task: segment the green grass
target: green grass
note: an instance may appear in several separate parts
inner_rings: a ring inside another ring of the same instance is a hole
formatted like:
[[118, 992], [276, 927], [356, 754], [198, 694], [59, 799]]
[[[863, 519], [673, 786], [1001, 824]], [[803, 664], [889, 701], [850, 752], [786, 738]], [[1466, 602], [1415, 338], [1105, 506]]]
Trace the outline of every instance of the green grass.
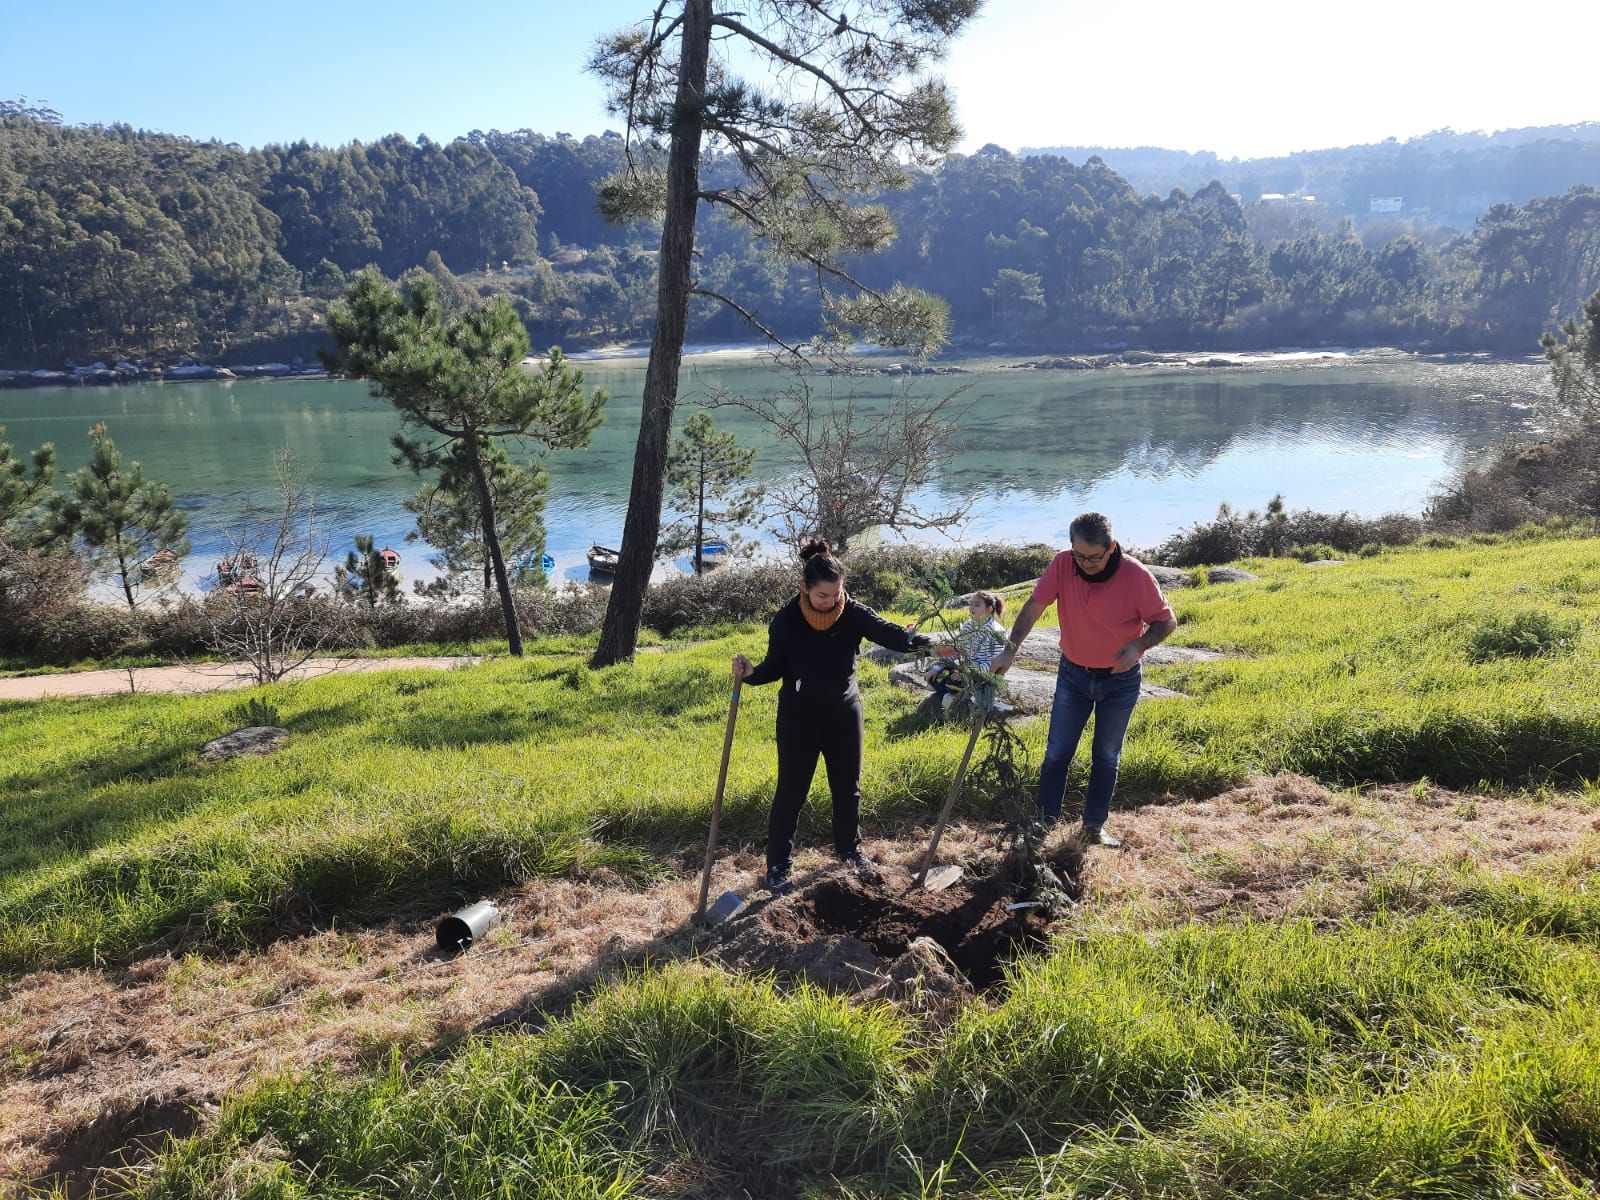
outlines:
[[[542, 639], [524, 661], [504, 659], [467, 669], [335, 676], [248, 692], [192, 697], [143, 695], [0, 705], [0, 971], [120, 957], [176, 929], [189, 939], [237, 947], [313, 920], [361, 919], [414, 902], [436, 912], [457, 898], [518, 879], [604, 863], [644, 877], [690, 860], [704, 832], [726, 711], [730, 654], [761, 650], [759, 627], [675, 641], [633, 663], [595, 672], [586, 665], [587, 639]], [[1396, 552], [1314, 572], [1293, 561], [1253, 562], [1261, 581], [1174, 593], [1182, 624], [1175, 642], [1216, 646], [1239, 657], [1149, 672], [1193, 698], [1147, 703], [1137, 709], [1123, 761], [1123, 799], [1200, 792], [1262, 771], [1295, 770], [1338, 784], [1426, 777], [1446, 785], [1540, 786], [1600, 777], [1600, 540], [1558, 540]], [[865, 818], [870, 832], [929, 815], [941, 800], [963, 740], [958, 730], [916, 732], [907, 719], [915, 700], [888, 685], [883, 668], [861, 668], [868, 723]], [[727, 838], [759, 842], [775, 777], [773, 688], [747, 690], [728, 784]], [[197, 747], [234, 726], [237, 706], [255, 696], [276, 707], [294, 738], [277, 756], [203, 765]], [[1542, 611], [1576, 631], [1557, 653], [1472, 660], [1474, 640], [1484, 625]], [[822, 837], [827, 804], [809, 806], [805, 837]], [[1046, 728], [1040, 721], [1023, 732], [1037, 764]], [[984, 796], [970, 793], [964, 810], [983, 811]]]
[[1600, 1162], [1600, 960], [1594, 947], [1448, 908], [1315, 930], [1305, 924], [1209, 926], [1131, 934], [1106, 919], [1085, 921], [1047, 955], [1016, 966], [999, 1007], [971, 1006], [943, 1033], [915, 1024], [895, 1011], [679, 964], [605, 989], [542, 1034], [508, 1033], [471, 1040], [442, 1057], [347, 1081], [322, 1075], [274, 1080], [227, 1109], [215, 1130], [172, 1151], [139, 1189], [143, 1197], [582, 1196], [661, 1195], [690, 1180], [688, 1194], [868, 1197], [1453, 1197], [1582, 1195]]

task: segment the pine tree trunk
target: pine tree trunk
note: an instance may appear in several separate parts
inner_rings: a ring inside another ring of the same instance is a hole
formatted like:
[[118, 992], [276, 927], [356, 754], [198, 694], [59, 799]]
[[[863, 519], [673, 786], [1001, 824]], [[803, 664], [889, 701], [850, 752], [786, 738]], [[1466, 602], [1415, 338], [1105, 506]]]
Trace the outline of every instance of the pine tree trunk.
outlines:
[[618, 565], [594, 662], [601, 667], [633, 657], [659, 534], [666, 469], [688, 310], [699, 184], [698, 175], [712, 11], [711, 0], [686, 0], [672, 135], [667, 172], [667, 197], [659, 264], [657, 313], [645, 383], [639, 436], [637, 440], [629, 502]]
[[469, 434], [466, 440], [473, 472], [478, 489], [484, 537], [505, 619], [510, 654], [519, 657], [523, 655], [523, 645], [516, 610], [496, 529], [493, 500], [479, 452], [479, 444], [475, 435]]
[[131, 586], [130, 573], [125, 546], [120, 532], [116, 537], [115, 544], [115, 553], [118, 565], [118, 573], [130, 611], [136, 611], [136, 604]]
[[705, 484], [705, 456], [703, 450], [700, 456], [694, 569], [696, 576], [703, 574], [704, 514]]

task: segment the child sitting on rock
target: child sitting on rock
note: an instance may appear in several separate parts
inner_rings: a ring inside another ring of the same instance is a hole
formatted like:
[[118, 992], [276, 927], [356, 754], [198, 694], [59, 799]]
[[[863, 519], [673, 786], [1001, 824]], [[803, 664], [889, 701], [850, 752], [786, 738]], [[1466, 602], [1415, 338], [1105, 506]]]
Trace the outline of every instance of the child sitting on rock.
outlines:
[[937, 714], [949, 708], [966, 682], [959, 669], [959, 663], [962, 658], [985, 671], [1007, 646], [1007, 631], [1000, 621], [1004, 608], [1004, 598], [993, 592], [976, 591], [969, 598], [969, 618], [956, 631], [953, 645], [940, 646], [936, 651], [938, 657], [923, 676], [933, 687]]

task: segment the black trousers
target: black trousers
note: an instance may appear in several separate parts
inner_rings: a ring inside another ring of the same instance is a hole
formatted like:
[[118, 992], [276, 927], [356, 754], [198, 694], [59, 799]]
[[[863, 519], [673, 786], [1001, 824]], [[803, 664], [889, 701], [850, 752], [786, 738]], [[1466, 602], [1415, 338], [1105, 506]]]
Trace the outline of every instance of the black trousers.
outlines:
[[829, 706], [780, 705], [777, 724], [778, 780], [770, 815], [767, 855], [768, 870], [787, 871], [791, 865], [794, 838], [801, 809], [805, 803], [820, 754], [825, 762], [832, 799], [832, 822], [835, 854], [844, 859], [859, 849], [860, 780], [863, 757], [864, 733], [863, 711], [858, 696]]

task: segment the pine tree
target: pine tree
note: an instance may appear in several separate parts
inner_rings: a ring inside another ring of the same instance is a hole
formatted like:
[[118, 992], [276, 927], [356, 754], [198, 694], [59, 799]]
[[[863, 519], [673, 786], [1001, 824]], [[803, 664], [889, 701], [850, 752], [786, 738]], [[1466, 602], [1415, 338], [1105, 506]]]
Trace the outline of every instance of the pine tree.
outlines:
[[521, 656], [522, 640], [499, 532], [500, 524], [484, 461], [496, 439], [526, 438], [552, 449], [585, 446], [600, 423], [607, 394], [599, 389], [585, 396], [582, 372], [570, 367], [554, 347], [539, 372], [529, 372], [521, 365], [530, 348], [527, 332], [511, 304], [502, 297], [446, 314], [434, 280], [423, 272], [408, 277], [402, 290], [370, 268], [360, 274], [344, 302], [330, 309], [327, 323], [338, 352], [323, 357], [331, 369], [372, 381], [374, 394], [389, 399], [400, 413], [404, 427], [422, 437], [396, 436], [396, 448], [408, 462], [445, 455], [458, 447], [477, 491], [485, 543], [502, 606], [510, 653]]
[[752, 473], [756, 450], [740, 446], [732, 433], [716, 431], [710, 414], [702, 411], [691, 417], [675, 442], [668, 463], [666, 507], [685, 515], [664, 533], [660, 547], [663, 553], [675, 553], [681, 549], [693, 549], [695, 574], [704, 573], [703, 551], [707, 529], [722, 531], [730, 544], [738, 542], [732, 528], [751, 521], [759, 498], [759, 489], [742, 486]]
[[[931, 296], [898, 286], [884, 290], [868, 287], [847, 268], [851, 258], [887, 247], [896, 231], [884, 205], [859, 198], [910, 185], [909, 165], [929, 165], [960, 140], [947, 90], [924, 72], [978, 9], [981, 0], [775, 0], [750, 8], [709, 0], [657, 4], [651, 19], [603, 39], [590, 65], [609, 87], [611, 109], [626, 119], [630, 167], [598, 188], [602, 212], [615, 221], [662, 220], [656, 313], [620, 559], [594, 662], [603, 666], [633, 656], [658, 540], [672, 424], [689, 304], [695, 295], [724, 304], [793, 354], [799, 350], [748, 308], [694, 278], [696, 219], [703, 202], [746, 226], [766, 250], [815, 274], [824, 292], [826, 323], [835, 335], [851, 327], [870, 340], [930, 350], [944, 341], [949, 308]], [[730, 150], [739, 174], [725, 186], [704, 187], [699, 168], [706, 149]], [[771, 73], [772, 87], [764, 91], [740, 76], [751, 67]], [[648, 169], [652, 146], [667, 146], [665, 169]]]
[[5, 427], [0, 425], [0, 542], [13, 545], [34, 540], [34, 533], [21, 528], [20, 521], [45, 501], [54, 477], [56, 462], [54, 445], [46, 443], [35, 450], [26, 460], [16, 454], [13, 446], [5, 441]]
[[162, 550], [180, 558], [189, 551], [186, 517], [174, 507], [169, 486], [144, 479], [138, 460], [124, 468], [121, 454], [102, 422], [88, 431], [93, 447], [90, 464], [69, 476], [69, 495], [56, 498], [51, 505], [54, 532], [61, 537], [75, 535], [87, 549], [96, 568], [119, 581], [130, 609], [136, 607], [135, 590], [141, 579], [140, 564]]
[[[411, 461], [402, 453], [395, 458], [418, 472], [438, 470], [438, 478], [425, 484], [403, 505], [416, 516], [417, 530], [407, 535], [407, 541], [421, 539], [440, 551], [431, 561], [452, 577], [481, 572], [483, 591], [493, 590], [494, 578], [475, 481], [462, 444], [456, 443], [448, 452]], [[509, 564], [541, 556], [546, 541], [543, 519], [550, 476], [538, 462], [526, 465], [514, 463], [504, 445], [490, 441], [482, 457], [494, 506], [502, 552]], [[444, 580], [447, 592], [453, 584]]]
[[383, 552], [374, 548], [374, 537], [370, 534], [357, 534], [355, 540], [355, 549], [347, 554], [345, 564], [335, 567], [334, 591], [345, 600], [363, 602], [372, 607], [380, 603], [395, 603], [400, 601], [399, 576], [388, 564]]

